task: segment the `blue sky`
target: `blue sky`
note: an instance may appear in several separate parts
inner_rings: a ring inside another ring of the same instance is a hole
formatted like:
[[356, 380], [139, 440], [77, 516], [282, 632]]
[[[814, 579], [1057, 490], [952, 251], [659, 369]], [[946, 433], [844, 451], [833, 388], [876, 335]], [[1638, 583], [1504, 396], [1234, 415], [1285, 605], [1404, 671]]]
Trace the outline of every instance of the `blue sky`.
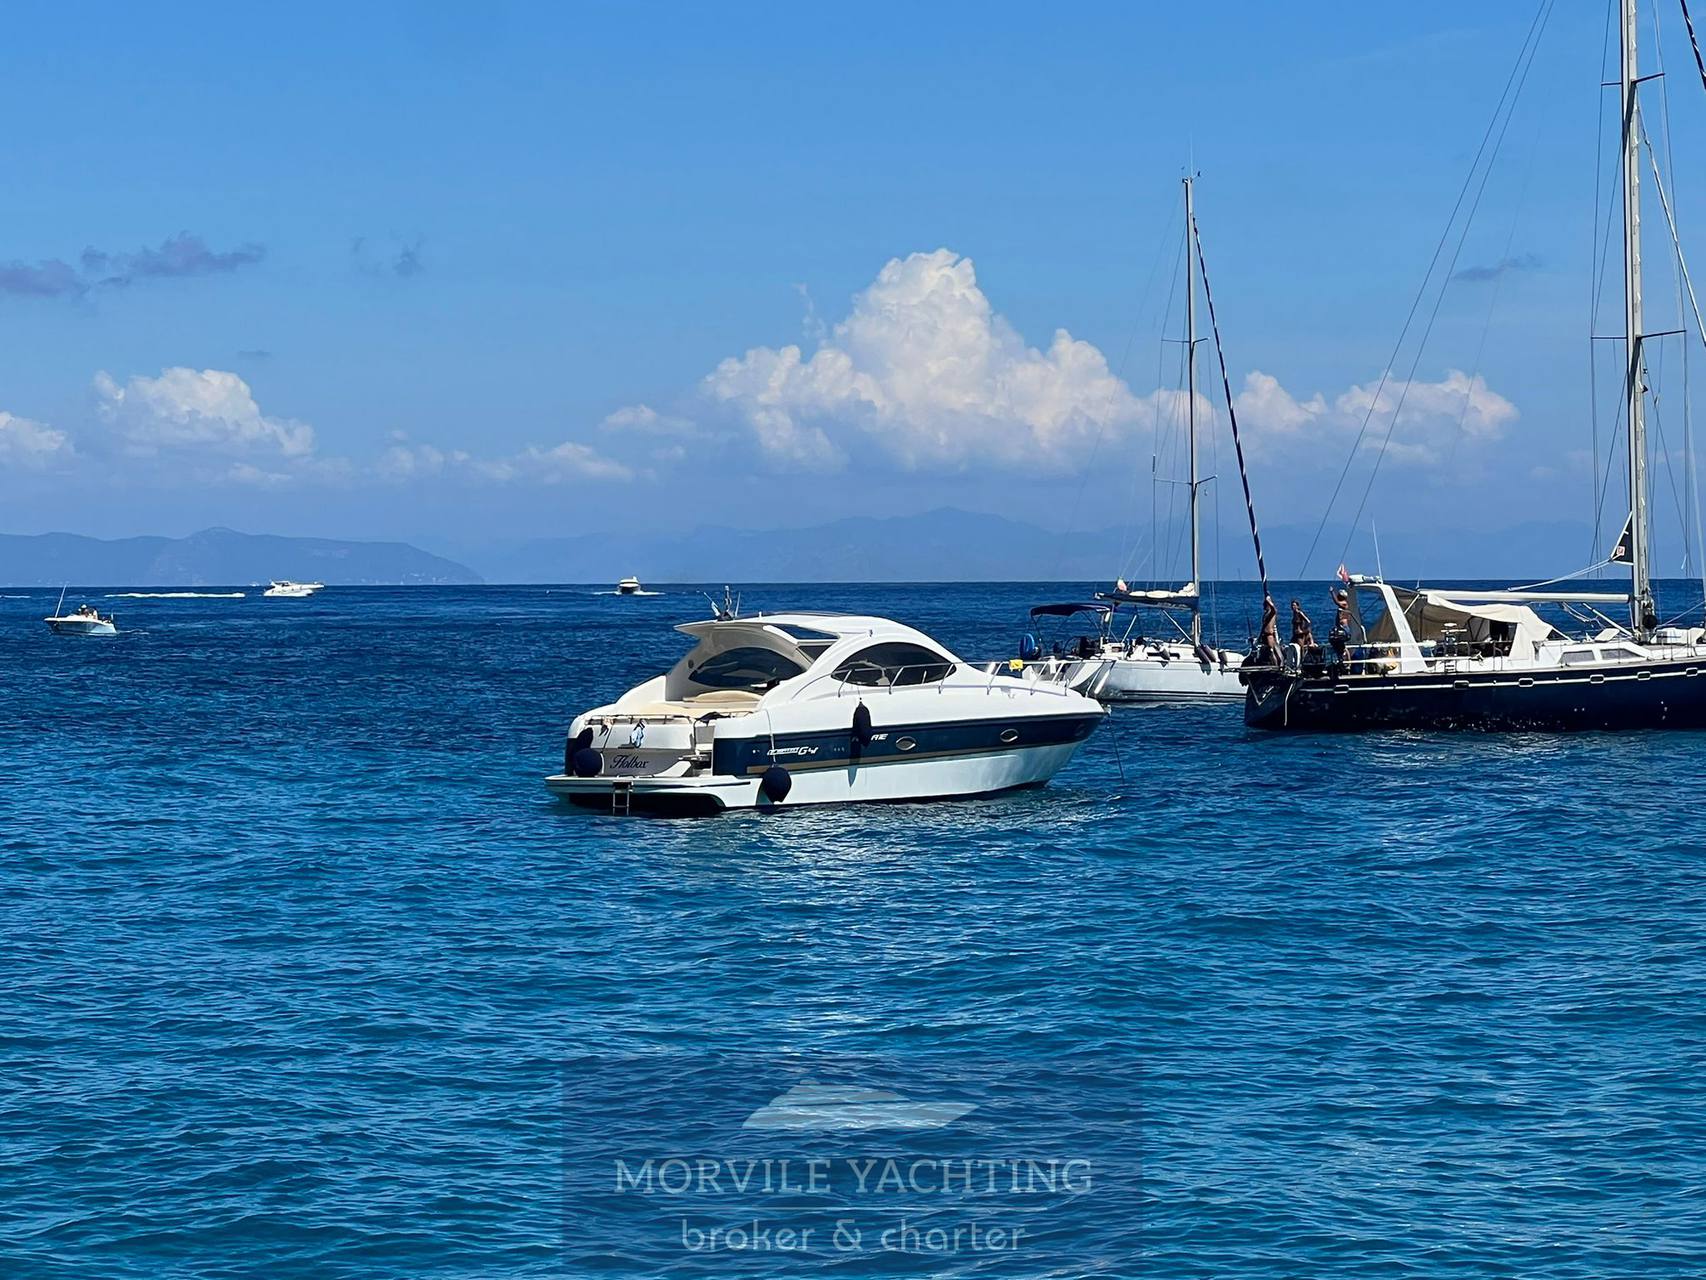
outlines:
[[[1534, 10], [1464, 3], [1408, 6], [869, 5], [839, 12], [796, 6], [294, 6], [287, 10], [30, 5], [13, 11], [7, 197], [0, 211], [0, 494], [9, 531], [184, 532], [213, 523], [267, 532], [405, 538], [444, 551], [631, 521], [759, 527], [954, 505], [1086, 528], [1148, 518], [1150, 455], [1175, 406], [1160, 332], [1176, 246], [1178, 175], [1194, 156], [1202, 224], [1235, 386], [1246, 401], [1265, 521], [1314, 523], [1348, 455], [1360, 406], [1378, 379]], [[1572, 3], [1554, 11], [1458, 268], [1370, 504], [1383, 527], [1471, 530], [1589, 514], [1588, 267], [1603, 8]], [[1679, 30], [1664, 29], [1678, 151], [1691, 155], [1706, 104]], [[1684, 236], [1704, 197], [1684, 174], [1676, 202]]]

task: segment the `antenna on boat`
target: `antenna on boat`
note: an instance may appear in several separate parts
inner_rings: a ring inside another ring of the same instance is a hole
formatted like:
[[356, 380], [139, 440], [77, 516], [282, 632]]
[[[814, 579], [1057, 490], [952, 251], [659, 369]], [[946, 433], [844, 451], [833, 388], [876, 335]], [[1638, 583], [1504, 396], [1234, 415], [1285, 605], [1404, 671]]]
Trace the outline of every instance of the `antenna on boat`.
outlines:
[[1378, 580], [1384, 582], [1383, 566], [1381, 560], [1380, 546], [1378, 536], [1377, 524], [1371, 516], [1371, 532], [1373, 540]]
[[61, 595], [58, 602], [55, 607], [54, 613], [56, 617], [62, 616], [63, 602], [69, 583], [62, 585]]
[[737, 618], [740, 612], [740, 598], [732, 593], [730, 586], [725, 585], [723, 598], [721, 604], [708, 593], [701, 592], [711, 605], [713, 621], [727, 621]]

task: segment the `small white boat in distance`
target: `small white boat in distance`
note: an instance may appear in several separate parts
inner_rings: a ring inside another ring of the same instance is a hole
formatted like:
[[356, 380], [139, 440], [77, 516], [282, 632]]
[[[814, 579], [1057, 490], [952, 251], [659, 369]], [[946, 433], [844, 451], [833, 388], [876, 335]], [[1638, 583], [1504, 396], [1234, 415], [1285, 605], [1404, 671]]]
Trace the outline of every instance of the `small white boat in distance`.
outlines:
[[56, 607], [55, 615], [43, 619], [53, 632], [59, 635], [112, 636], [118, 634], [112, 615], [101, 616], [93, 605], [85, 604], [68, 614], [62, 612], [63, 594], [60, 606]]
[[574, 719], [565, 742], [564, 771], [545, 779], [551, 792], [578, 805], [622, 814], [638, 809], [709, 813], [735, 808], [775, 808], [850, 801], [911, 800], [982, 795], [1047, 783], [1107, 714], [1100, 704], [1061, 684], [978, 670], [913, 628], [880, 617], [794, 612], [738, 618], [722, 611], [713, 619], [678, 626], [696, 645], [667, 672]]
[[636, 595], [642, 592], [641, 584], [636, 577], [628, 576], [619, 581], [616, 586], [616, 593], [620, 595]]
[[301, 583], [288, 580], [274, 580], [262, 594], [269, 598], [306, 598], [324, 587], [323, 583], [316, 582], [308, 583]]

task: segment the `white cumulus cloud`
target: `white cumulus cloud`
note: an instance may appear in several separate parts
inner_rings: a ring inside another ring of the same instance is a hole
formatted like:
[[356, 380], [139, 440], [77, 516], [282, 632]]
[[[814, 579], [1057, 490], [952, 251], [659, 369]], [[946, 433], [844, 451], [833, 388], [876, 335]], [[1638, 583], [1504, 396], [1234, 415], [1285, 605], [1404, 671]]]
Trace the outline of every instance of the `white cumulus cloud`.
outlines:
[[514, 454], [484, 459], [461, 449], [442, 449], [427, 443], [412, 442], [400, 434], [381, 456], [376, 469], [383, 478], [400, 481], [449, 476], [458, 476], [500, 483], [527, 482], [554, 484], [576, 479], [625, 481], [633, 478], [633, 470], [583, 444], [568, 441], [551, 447], [530, 446]]
[[44, 468], [69, 458], [75, 451], [68, 434], [31, 419], [0, 410], [0, 462], [27, 468]]
[[1249, 373], [1234, 401], [1241, 427], [1246, 428], [1255, 451], [1266, 456], [1297, 455], [1303, 446], [1347, 447], [1366, 422], [1363, 449], [1379, 450], [1391, 429], [1386, 455], [1396, 462], [1431, 464], [1444, 460], [1458, 440], [1485, 442], [1496, 441], [1520, 414], [1515, 404], [1489, 387], [1483, 377], [1451, 369], [1438, 381], [1386, 379], [1354, 385], [1329, 400], [1320, 391], [1303, 400], [1293, 395], [1273, 376], [1257, 370]]
[[121, 384], [104, 370], [96, 375], [94, 383], [102, 415], [112, 424], [132, 451], [146, 454], [172, 449], [271, 454], [290, 459], [306, 458], [314, 452], [314, 430], [306, 423], [263, 415], [248, 384], [234, 372], [173, 367], [164, 369], [158, 377], [133, 377]]
[[873, 453], [906, 468], [965, 466], [1058, 467], [1082, 458], [1101, 431], [1127, 429], [1145, 418], [1145, 410], [1095, 347], [1058, 329], [1045, 350], [1032, 347], [996, 312], [977, 282], [973, 261], [945, 249], [892, 260], [853, 301], [851, 314], [830, 329], [809, 357], [796, 345], [756, 348], [722, 361], [700, 386], [703, 395], [735, 416], [774, 460], [824, 470]]
[[606, 416], [600, 424], [602, 429], [613, 432], [668, 436], [691, 435], [696, 431], [696, 424], [688, 418], [660, 412], [642, 403], [621, 408]]

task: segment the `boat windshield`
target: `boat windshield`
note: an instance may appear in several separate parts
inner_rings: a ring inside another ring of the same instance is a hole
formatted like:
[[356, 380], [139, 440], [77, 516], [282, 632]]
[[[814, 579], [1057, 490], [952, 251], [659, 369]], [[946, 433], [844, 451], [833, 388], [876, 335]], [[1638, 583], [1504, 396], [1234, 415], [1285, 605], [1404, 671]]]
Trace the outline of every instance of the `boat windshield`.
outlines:
[[726, 690], [757, 690], [766, 688], [801, 674], [806, 669], [786, 655], [773, 650], [756, 646], [743, 646], [725, 650], [710, 657], [688, 675], [691, 683], [706, 688]]

